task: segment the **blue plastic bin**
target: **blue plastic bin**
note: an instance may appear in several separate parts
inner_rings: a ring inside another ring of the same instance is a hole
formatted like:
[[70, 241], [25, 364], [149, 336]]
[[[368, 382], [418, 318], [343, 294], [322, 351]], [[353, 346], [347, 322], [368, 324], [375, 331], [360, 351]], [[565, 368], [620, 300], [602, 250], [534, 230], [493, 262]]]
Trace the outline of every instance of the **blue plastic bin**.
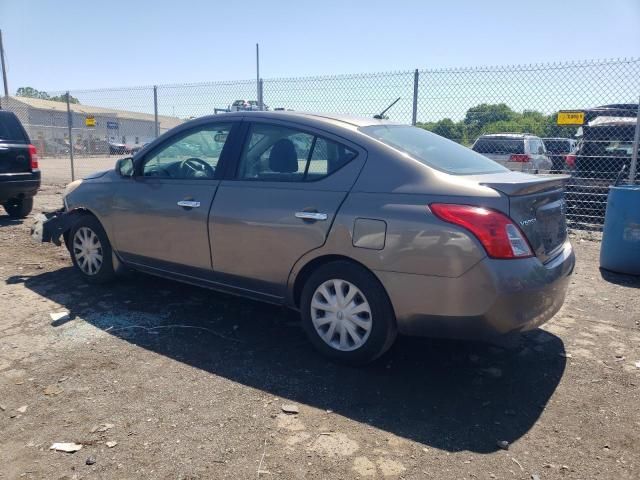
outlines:
[[640, 185], [623, 185], [610, 188], [608, 197], [600, 256], [600, 264], [601, 268], [615, 272], [636, 275], [640, 275]]

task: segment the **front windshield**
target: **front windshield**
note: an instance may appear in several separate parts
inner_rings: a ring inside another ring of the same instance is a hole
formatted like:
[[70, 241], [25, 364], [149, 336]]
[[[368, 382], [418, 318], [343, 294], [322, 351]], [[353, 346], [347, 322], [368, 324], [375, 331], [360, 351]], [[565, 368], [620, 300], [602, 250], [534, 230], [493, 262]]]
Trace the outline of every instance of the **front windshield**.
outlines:
[[359, 128], [361, 132], [409, 155], [416, 160], [426, 165], [451, 174], [460, 175], [483, 174], [503, 172], [508, 171], [508, 169], [484, 156], [477, 153], [461, 145], [420, 128], [400, 125], [376, 125]]

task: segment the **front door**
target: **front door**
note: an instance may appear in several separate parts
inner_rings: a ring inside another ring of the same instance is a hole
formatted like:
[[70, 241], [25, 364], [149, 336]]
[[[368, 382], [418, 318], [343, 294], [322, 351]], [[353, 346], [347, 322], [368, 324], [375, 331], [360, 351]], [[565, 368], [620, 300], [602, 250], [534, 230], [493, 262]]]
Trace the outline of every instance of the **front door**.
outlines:
[[211, 270], [211, 253], [209, 244], [208, 225], [209, 212], [220, 182], [217, 167], [231, 133], [232, 122], [206, 124], [178, 133], [153, 149], [136, 164], [136, 176], [120, 183], [114, 202], [113, 229], [116, 249], [125, 261], [135, 264], [170, 271], [198, 276], [198, 272]]
[[219, 281], [275, 300], [284, 297], [288, 276], [295, 262], [306, 253], [323, 245], [336, 214], [364, 163], [366, 155], [355, 146], [347, 146], [341, 142], [284, 124], [253, 122], [249, 126], [234, 178], [221, 181], [214, 201], [210, 221], [213, 268]]

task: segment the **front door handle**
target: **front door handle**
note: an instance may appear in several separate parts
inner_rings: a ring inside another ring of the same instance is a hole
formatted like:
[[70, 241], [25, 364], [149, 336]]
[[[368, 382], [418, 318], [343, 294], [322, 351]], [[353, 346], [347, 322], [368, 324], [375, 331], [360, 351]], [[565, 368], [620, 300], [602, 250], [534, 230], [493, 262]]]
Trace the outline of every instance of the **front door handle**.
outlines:
[[200, 207], [200, 202], [196, 201], [184, 200], [177, 202], [177, 205], [184, 208], [196, 208]]
[[297, 212], [295, 213], [295, 217], [300, 219], [307, 220], [319, 221], [323, 221], [327, 220], [328, 216], [326, 213], [313, 212], [305, 211], [300, 211], [302, 212]]

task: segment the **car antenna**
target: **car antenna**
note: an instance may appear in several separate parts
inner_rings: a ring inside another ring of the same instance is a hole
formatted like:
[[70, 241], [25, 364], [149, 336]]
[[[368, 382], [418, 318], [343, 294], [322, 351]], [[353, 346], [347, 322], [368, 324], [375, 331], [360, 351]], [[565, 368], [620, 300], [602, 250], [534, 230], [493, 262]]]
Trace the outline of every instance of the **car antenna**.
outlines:
[[384, 119], [384, 114], [396, 104], [401, 98], [402, 97], [399, 97], [394, 101], [385, 109], [379, 114], [373, 116], [375, 117], [372, 118], [379, 119]]

